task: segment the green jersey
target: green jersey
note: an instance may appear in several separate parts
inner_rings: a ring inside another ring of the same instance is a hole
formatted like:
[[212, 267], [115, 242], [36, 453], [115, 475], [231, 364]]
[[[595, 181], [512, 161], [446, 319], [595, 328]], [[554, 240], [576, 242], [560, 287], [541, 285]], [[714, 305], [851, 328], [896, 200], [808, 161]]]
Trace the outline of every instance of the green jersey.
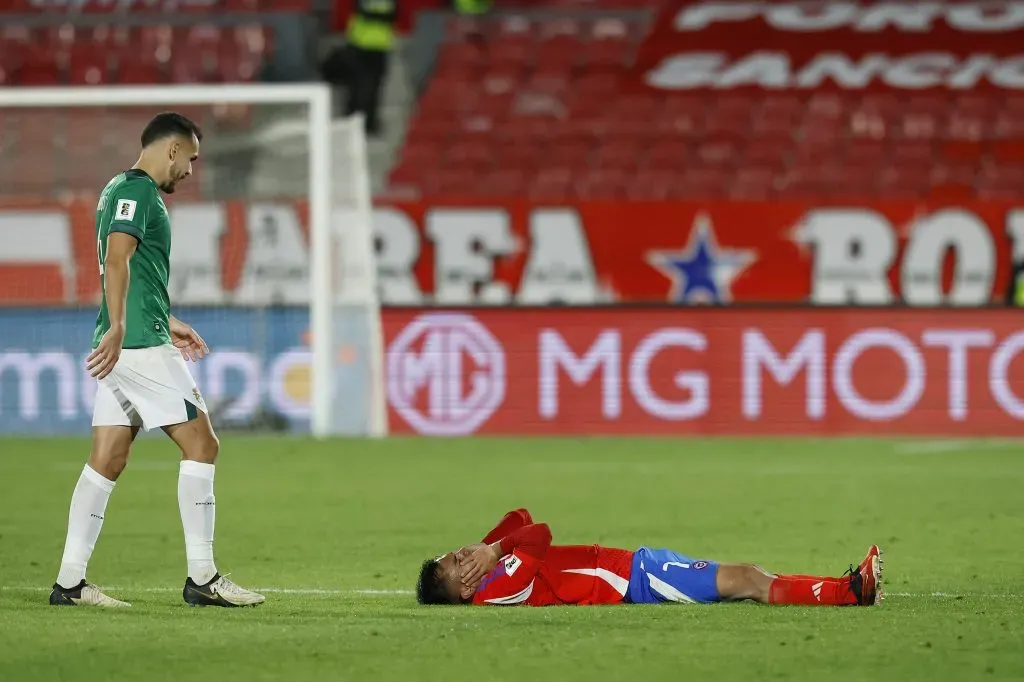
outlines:
[[96, 214], [97, 251], [103, 296], [92, 344], [94, 349], [111, 325], [106, 301], [104, 272], [108, 235], [113, 232], [126, 233], [138, 239], [138, 246], [129, 263], [130, 277], [126, 303], [126, 329], [123, 348], [144, 348], [171, 343], [169, 332], [169, 301], [168, 288], [171, 241], [169, 216], [155, 181], [142, 170], [132, 169], [115, 176], [101, 192]]

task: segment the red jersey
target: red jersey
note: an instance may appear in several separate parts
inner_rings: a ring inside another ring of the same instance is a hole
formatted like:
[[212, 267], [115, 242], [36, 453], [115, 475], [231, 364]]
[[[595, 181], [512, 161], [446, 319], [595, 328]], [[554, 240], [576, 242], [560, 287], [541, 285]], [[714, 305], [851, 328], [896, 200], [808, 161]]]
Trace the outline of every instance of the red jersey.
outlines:
[[475, 605], [524, 605], [539, 606], [572, 604], [577, 605], [621, 603], [628, 589], [633, 551], [601, 547], [597, 545], [551, 545], [551, 532], [546, 524], [534, 524], [528, 510], [520, 509], [508, 513], [484, 539], [485, 543], [501, 542], [502, 557], [494, 570], [483, 579], [471, 602]]

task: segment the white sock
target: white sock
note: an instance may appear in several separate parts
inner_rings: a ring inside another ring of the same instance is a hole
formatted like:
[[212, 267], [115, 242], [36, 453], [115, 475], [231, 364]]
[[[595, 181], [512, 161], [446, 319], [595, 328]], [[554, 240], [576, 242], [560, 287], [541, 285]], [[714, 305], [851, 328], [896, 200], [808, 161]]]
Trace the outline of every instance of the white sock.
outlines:
[[215, 465], [184, 460], [180, 464], [178, 487], [178, 499], [185, 540], [188, 575], [197, 585], [203, 585], [209, 582], [217, 572], [214, 561], [213, 548], [215, 517], [215, 498], [213, 493]]
[[85, 579], [87, 565], [93, 552], [102, 527], [107, 504], [115, 483], [86, 465], [83, 470], [72, 495], [66, 540], [57, 582], [61, 586], [69, 589], [76, 586]]

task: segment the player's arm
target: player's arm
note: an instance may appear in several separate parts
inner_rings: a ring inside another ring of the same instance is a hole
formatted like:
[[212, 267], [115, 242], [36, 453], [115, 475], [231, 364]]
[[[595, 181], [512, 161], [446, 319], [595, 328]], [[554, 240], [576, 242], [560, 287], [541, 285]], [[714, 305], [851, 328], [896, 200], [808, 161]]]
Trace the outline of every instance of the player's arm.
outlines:
[[543, 560], [551, 543], [552, 535], [549, 526], [545, 523], [525, 525], [492, 544], [491, 547], [496, 549], [499, 553], [499, 557], [519, 551], [539, 560]]
[[521, 527], [533, 523], [530, 513], [524, 507], [506, 513], [496, 527], [489, 531], [480, 543], [476, 543], [462, 547], [456, 554], [456, 558], [460, 561], [470, 556], [473, 552], [497, 541]]
[[513, 555], [521, 559], [528, 558], [539, 562], [543, 561], [550, 546], [552, 536], [548, 524], [526, 524], [497, 541], [483, 546], [467, 557], [461, 559], [460, 564], [463, 574], [463, 583], [473, 586], [494, 569], [500, 559], [508, 555]]
[[130, 260], [138, 247], [138, 240], [129, 234], [118, 232], [111, 232], [108, 236], [104, 267], [104, 294], [112, 330], [117, 329], [123, 337], [126, 324], [126, 303], [130, 280]]
[[169, 329], [173, 345], [178, 348], [184, 358], [194, 362], [202, 358], [209, 350], [207, 344], [197, 332], [189, 325], [170, 315], [169, 320]]
[[499, 523], [484, 538], [482, 542], [486, 544], [490, 544], [500, 540], [519, 528], [534, 523], [528, 510], [524, 508], [520, 508], [506, 513]]
[[471, 597], [474, 604], [511, 606], [524, 603], [529, 600], [536, 575], [543, 565], [551, 540], [550, 530], [543, 524], [532, 524], [523, 527], [489, 547], [493, 552], [501, 555], [500, 562], [480, 581], [463, 584], [463, 599]]
[[528, 510], [523, 507], [506, 513], [499, 523], [485, 536], [481, 542], [462, 547], [456, 554], [457, 560], [461, 561], [470, 556], [474, 552], [486, 546], [498, 541], [525, 525], [533, 524], [533, 520]]
[[111, 231], [108, 235], [104, 261], [104, 295], [110, 322], [110, 328], [104, 335], [97, 347], [87, 358], [87, 368], [93, 377], [101, 379], [108, 375], [118, 360], [124, 339], [126, 328], [126, 302], [130, 279], [130, 259], [137, 249], [138, 238], [128, 233]]

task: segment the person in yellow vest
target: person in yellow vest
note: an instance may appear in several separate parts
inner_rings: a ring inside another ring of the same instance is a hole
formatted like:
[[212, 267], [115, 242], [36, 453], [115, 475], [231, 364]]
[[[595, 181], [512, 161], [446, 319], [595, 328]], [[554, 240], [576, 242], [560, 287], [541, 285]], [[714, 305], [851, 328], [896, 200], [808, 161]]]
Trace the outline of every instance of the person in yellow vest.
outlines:
[[346, 27], [346, 44], [344, 48], [332, 51], [322, 66], [323, 74], [328, 81], [346, 88], [347, 94], [344, 115], [350, 116], [358, 111], [364, 115], [368, 135], [379, 135], [381, 131], [380, 118], [380, 95], [387, 72], [389, 59], [395, 42], [395, 22], [397, 18], [397, 0], [355, 0], [355, 5]]
[[1024, 307], [1024, 260], [1013, 262], [1005, 300], [1006, 305], [1013, 307]]
[[492, 4], [492, 0], [453, 0], [453, 8], [459, 14], [465, 16], [481, 15], [486, 13], [490, 8]]

